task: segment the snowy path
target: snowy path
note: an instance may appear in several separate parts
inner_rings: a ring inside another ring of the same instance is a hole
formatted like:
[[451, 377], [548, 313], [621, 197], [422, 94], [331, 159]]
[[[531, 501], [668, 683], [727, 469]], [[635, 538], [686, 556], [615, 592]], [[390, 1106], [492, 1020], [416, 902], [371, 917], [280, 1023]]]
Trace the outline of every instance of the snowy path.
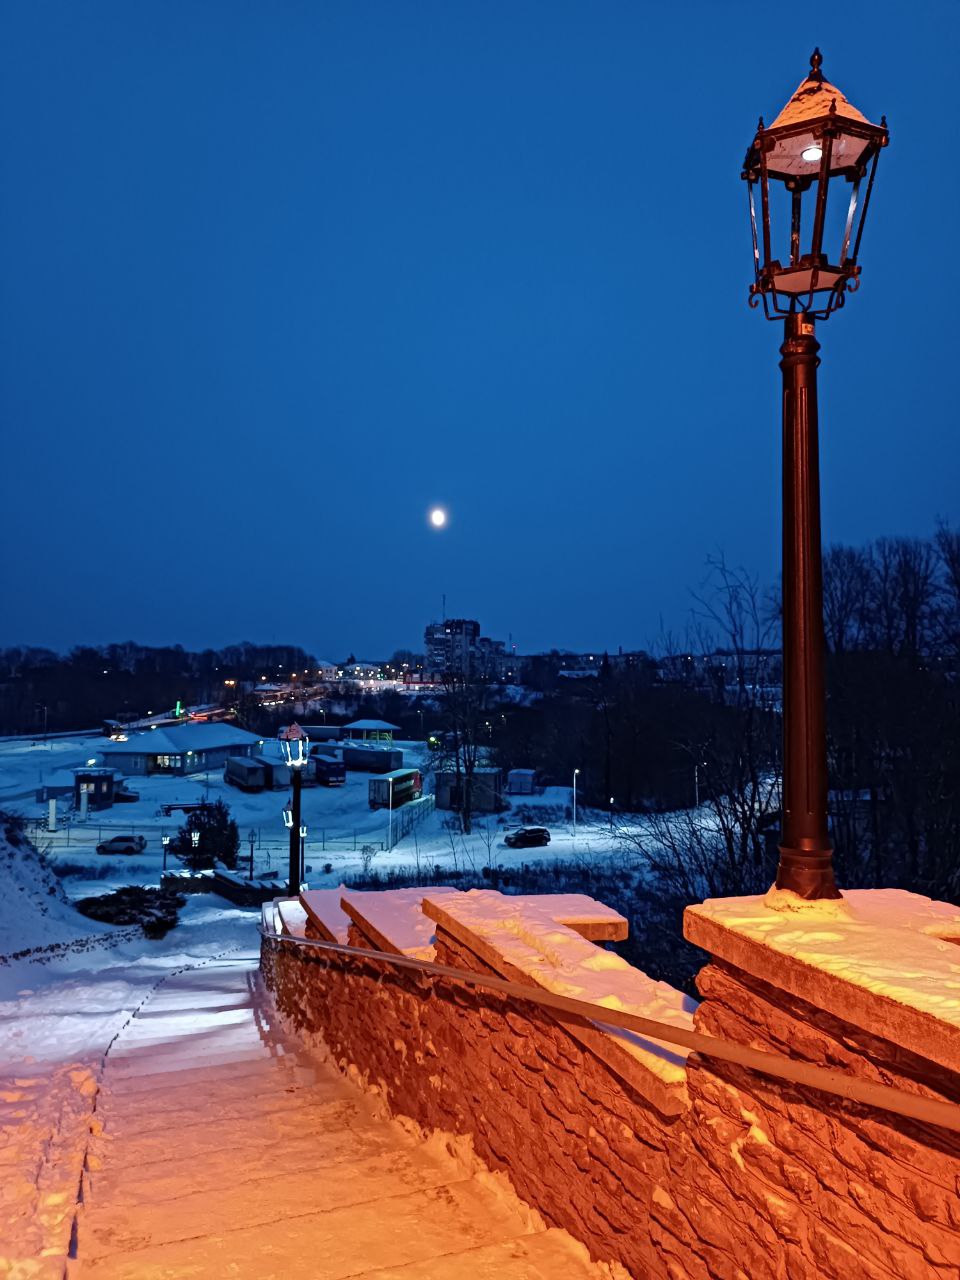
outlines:
[[286, 1038], [259, 983], [256, 956], [246, 951], [167, 978], [132, 1019], [110, 1051], [98, 1094], [75, 1252], [82, 1280], [158, 1280], [176, 1276], [298, 1280], [430, 1280], [460, 1276], [478, 1280], [575, 1280], [599, 1274], [567, 1235], [544, 1226], [490, 1175], [476, 1176], [433, 1143], [418, 1142], [398, 1125], [379, 1118], [372, 1098]]

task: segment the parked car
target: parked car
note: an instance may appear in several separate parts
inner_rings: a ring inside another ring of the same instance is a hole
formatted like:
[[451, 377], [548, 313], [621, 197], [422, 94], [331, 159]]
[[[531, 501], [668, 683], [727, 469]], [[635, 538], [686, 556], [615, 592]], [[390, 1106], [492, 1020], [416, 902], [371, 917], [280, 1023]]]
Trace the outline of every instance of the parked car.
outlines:
[[543, 827], [521, 827], [505, 833], [504, 844], [510, 848], [522, 848], [543, 847], [550, 843], [551, 837], [549, 831]]
[[96, 847], [97, 853], [102, 855], [115, 854], [131, 855], [142, 852], [146, 848], [147, 840], [141, 835], [130, 835], [126, 836], [116, 836], [100, 843]]

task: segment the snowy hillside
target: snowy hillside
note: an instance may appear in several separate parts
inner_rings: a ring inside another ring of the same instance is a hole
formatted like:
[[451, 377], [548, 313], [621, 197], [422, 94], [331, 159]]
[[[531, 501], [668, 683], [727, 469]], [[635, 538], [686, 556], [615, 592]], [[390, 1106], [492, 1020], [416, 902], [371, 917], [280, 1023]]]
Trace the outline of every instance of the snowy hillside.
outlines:
[[79, 914], [70, 904], [62, 889], [60, 881], [40, 857], [32, 843], [23, 835], [16, 820], [0, 811], [0, 959], [29, 948], [36, 948], [108, 931], [110, 927], [95, 922]]

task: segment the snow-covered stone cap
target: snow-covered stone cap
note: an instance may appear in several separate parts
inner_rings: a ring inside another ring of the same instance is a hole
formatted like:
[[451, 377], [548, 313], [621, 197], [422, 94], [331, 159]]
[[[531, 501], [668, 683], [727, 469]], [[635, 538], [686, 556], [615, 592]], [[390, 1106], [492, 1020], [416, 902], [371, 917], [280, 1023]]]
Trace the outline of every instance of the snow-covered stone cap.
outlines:
[[411, 888], [383, 891], [343, 891], [340, 904], [346, 915], [375, 947], [384, 951], [430, 962], [435, 958], [435, 922], [423, 913], [422, 904], [427, 895], [442, 900], [452, 895], [460, 896], [458, 890], [451, 886], [435, 886], [430, 888]]
[[429, 889], [423, 903], [423, 911], [502, 977], [598, 1006], [598, 1018], [588, 1026], [568, 1025], [566, 1029], [666, 1114], [676, 1114], [686, 1108], [686, 1049], [602, 1023], [602, 1007], [653, 1019], [690, 1031], [697, 1002], [666, 983], [652, 979], [618, 955], [597, 946], [578, 930], [593, 923], [608, 930], [619, 914], [580, 895], [526, 895], [514, 897], [491, 890], [473, 890], [437, 898]]
[[957, 1071], [960, 1063], [960, 909], [917, 894], [892, 890], [845, 890], [841, 905], [832, 900], [808, 904], [802, 912], [773, 908], [765, 896], [713, 899], [686, 909], [683, 923], [687, 939], [720, 959], [843, 1020], [929, 1060]]
[[821, 70], [822, 58], [819, 49], [815, 49], [810, 59], [812, 69], [769, 128], [777, 129], [801, 124], [833, 114], [839, 117], [865, 124], [871, 124], [867, 117], [856, 108], [837, 87], [824, 78]]
[[350, 920], [341, 908], [341, 898], [346, 886], [341, 885], [336, 888], [328, 889], [302, 890], [299, 896], [299, 902], [317, 937], [325, 941], [346, 945]]

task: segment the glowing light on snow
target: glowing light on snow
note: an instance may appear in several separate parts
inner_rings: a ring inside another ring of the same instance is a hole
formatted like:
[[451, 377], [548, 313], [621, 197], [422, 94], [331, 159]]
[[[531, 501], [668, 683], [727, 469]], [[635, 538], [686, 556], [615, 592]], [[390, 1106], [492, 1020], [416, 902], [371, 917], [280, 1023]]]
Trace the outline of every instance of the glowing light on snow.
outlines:
[[807, 147], [801, 152], [801, 156], [804, 161], [811, 162], [818, 162], [822, 157], [822, 149], [818, 144], [814, 144]]
[[429, 519], [432, 526], [437, 529], [443, 528], [446, 524], [448, 518], [447, 513], [442, 507], [434, 507], [429, 514]]

